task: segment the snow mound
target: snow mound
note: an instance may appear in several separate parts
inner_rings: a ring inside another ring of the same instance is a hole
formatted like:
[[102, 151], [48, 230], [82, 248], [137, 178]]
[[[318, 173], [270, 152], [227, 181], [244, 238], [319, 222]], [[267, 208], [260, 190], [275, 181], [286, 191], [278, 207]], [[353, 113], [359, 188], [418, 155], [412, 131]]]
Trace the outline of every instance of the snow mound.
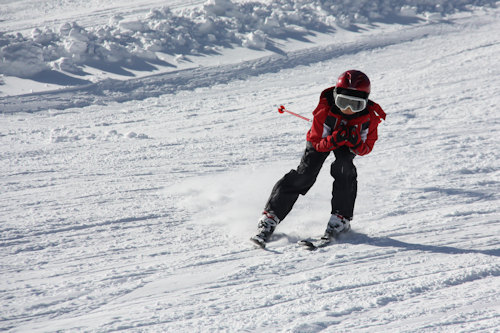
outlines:
[[174, 13], [169, 7], [151, 9], [145, 17], [129, 20], [115, 14], [105, 26], [82, 27], [77, 22], [67, 22], [56, 28], [47, 27], [35, 28], [30, 35], [0, 33], [0, 74], [25, 78], [30, 78], [48, 69], [84, 76], [84, 66], [108, 69], [120, 66], [137, 70], [151, 70], [153, 64], [167, 64], [158, 57], [158, 52], [173, 55], [180, 59], [187, 54], [213, 54], [221, 47], [241, 46], [254, 49], [265, 49], [270, 38], [298, 38], [312, 31], [332, 31], [338, 27], [345, 28], [380, 21], [390, 21], [397, 17], [414, 17], [418, 15], [432, 21], [454, 12], [469, 9], [473, 6], [496, 6], [496, 0], [442, 0], [437, 4], [424, 0], [362, 0], [334, 3], [317, 0], [308, 1], [298, 0], [275, 0], [267, 3], [255, 2], [234, 3], [229, 0], [209, 0], [202, 7], [186, 8]]

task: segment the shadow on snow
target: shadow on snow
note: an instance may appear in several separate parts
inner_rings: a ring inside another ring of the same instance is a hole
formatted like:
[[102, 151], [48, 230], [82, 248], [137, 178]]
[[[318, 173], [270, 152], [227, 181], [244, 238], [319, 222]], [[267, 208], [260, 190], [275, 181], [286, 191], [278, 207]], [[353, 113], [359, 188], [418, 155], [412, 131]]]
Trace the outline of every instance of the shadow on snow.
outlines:
[[379, 247], [389, 247], [400, 248], [409, 251], [420, 251], [447, 254], [481, 254], [499, 257], [500, 255], [500, 249], [483, 250], [469, 249], [464, 249], [448, 246], [418, 244], [406, 242], [387, 237], [373, 237], [363, 234], [351, 231], [350, 233], [342, 238], [342, 243], [357, 244], [366, 244]]

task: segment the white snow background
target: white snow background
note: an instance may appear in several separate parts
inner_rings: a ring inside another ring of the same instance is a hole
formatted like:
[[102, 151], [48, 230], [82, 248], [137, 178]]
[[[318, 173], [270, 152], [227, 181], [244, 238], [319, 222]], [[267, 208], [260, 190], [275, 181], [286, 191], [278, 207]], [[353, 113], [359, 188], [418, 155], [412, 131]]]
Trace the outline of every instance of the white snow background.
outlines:
[[[318, 1], [282, 0], [253, 2], [221, 0], [49, 1], [2, 1], [0, 10], [0, 330], [16, 332], [114, 332], [500, 332], [500, 155], [499, 151], [500, 11], [498, 1], [439, 0]], [[356, 158], [359, 188], [352, 231], [335, 244], [311, 253], [296, 246], [298, 239], [322, 235], [329, 216], [331, 181], [328, 159], [314, 188], [298, 201], [290, 216], [279, 226], [267, 250], [255, 249], [249, 241], [273, 184], [285, 173], [297, 166], [304, 148], [308, 122], [275, 111], [280, 103], [309, 118], [323, 89], [332, 85], [342, 71], [353, 68], [365, 71], [372, 80], [372, 98], [386, 110], [388, 119], [379, 126], [379, 139], [370, 155]]]

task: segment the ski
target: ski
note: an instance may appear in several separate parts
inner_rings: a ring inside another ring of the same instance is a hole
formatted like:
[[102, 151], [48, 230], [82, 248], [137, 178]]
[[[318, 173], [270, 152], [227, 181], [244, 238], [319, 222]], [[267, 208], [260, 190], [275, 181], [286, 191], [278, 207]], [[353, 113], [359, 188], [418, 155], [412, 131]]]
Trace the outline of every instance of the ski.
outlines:
[[317, 240], [310, 240], [304, 239], [299, 241], [298, 244], [304, 248], [305, 249], [311, 251], [313, 251], [326, 246], [330, 244], [335, 238], [321, 238]]
[[302, 246], [304, 249], [312, 251], [326, 246], [338, 240], [341, 235], [349, 232], [351, 229], [350, 224], [347, 228], [339, 232], [335, 232], [329, 236], [325, 233], [325, 235], [318, 239], [314, 240], [303, 239], [298, 241], [298, 245]]
[[[312, 238], [306, 239], [302, 239], [297, 242], [298, 245], [307, 250], [313, 251], [314, 250], [325, 247], [330, 244], [338, 240], [341, 234], [348, 232], [350, 228], [340, 233], [336, 233], [328, 237], [322, 236], [321, 238], [311, 239]], [[262, 249], [266, 249], [267, 242], [261, 237], [258, 235], [250, 237], [250, 241], [257, 247]]]

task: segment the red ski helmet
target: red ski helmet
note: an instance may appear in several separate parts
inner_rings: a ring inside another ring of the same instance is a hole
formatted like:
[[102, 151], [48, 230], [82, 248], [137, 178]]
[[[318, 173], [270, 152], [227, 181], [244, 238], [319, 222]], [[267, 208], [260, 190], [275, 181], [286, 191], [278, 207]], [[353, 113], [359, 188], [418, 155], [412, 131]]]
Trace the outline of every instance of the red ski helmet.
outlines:
[[350, 95], [358, 97], [367, 98], [371, 90], [371, 86], [370, 81], [366, 74], [360, 71], [356, 70], [348, 70], [340, 75], [337, 81], [336, 87], [337, 91], [342, 90], [344, 94]]

